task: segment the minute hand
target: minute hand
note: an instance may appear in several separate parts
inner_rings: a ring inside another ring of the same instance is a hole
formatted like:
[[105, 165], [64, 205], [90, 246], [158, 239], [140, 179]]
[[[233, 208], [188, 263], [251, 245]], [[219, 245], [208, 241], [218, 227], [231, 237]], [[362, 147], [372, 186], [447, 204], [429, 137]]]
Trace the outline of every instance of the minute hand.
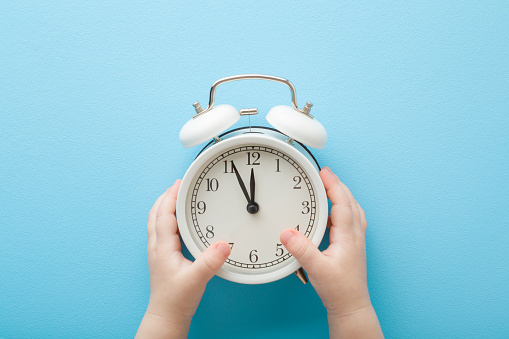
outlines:
[[251, 201], [245, 185], [236, 167], [232, 161], [231, 163], [234, 171], [235, 173], [240, 186], [246, 198], [248, 203]]

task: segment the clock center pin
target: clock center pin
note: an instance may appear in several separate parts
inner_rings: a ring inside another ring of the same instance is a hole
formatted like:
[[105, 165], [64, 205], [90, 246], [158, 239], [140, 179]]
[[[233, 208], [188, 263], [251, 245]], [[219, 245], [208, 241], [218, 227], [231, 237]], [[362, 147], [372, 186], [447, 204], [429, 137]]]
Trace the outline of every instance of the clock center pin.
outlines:
[[248, 204], [247, 207], [247, 211], [251, 214], [256, 214], [259, 210], [259, 205], [256, 203], [251, 203], [253, 204]]

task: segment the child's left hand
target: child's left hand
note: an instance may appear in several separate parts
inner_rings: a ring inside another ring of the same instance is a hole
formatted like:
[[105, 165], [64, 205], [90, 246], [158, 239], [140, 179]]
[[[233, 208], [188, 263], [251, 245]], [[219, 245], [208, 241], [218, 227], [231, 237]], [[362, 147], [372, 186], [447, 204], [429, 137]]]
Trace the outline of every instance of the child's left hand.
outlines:
[[192, 318], [195, 313], [204, 292], [207, 283], [217, 272], [225, 262], [230, 253], [230, 246], [225, 242], [216, 242], [209, 247], [193, 262], [186, 259], [181, 252], [181, 245], [175, 215], [177, 193], [181, 183], [178, 179], [164, 194], [159, 197], [149, 213], [147, 229], [148, 237], [148, 245], [147, 250], [150, 281], [150, 299], [146, 313], [138, 331], [137, 337], [154, 336], [179, 337], [186, 336]]

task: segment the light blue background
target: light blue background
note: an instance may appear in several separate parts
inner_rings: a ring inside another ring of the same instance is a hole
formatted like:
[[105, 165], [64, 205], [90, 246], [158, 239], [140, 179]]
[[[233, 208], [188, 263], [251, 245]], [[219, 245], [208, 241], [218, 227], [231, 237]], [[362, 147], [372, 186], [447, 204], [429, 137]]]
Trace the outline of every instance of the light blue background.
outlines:
[[[153, 201], [176, 179], [182, 177], [200, 148], [183, 149], [178, 142], [178, 130], [193, 114], [192, 102], [206, 104], [211, 83], [224, 76], [246, 73], [272, 74], [290, 79], [296, 87], [300, 106], [311, 100], [314, 114], [326, 127], [330, 137], [326, 149], [313, 151], [321, 165], [329, 165], [350, 188], [367, 213], [368, 278], [371, 297], [387, 338], [420, 338], [509, 337], [509, 207], [509, 6], [507, 2], [291, 2], [259, 1], [248, 4], [230, 1], [200, 3], [136, 2], [3, 1], [0, 10], [0, 338], [133, 337], [148, 303], [149, 285], [146, 255], [146, 218]], [[292, 276], [274, 283], [257, 286], [236, 285], [216, 277], [210, 283], [192, 325], [190, 337], [268, 337], [287, 338], [328, 336], [326, 313], [314, 290]], [[251, 122], [266, 126], [264, 115], [271, 106], [289, 103], [289, 90], [281, 84], [249, 81], [220, 86], [216, 103], [231, 103], [238, 108], [257, 107], [262, 111]], [[246, 118], [233, 127], [248, 124]]]

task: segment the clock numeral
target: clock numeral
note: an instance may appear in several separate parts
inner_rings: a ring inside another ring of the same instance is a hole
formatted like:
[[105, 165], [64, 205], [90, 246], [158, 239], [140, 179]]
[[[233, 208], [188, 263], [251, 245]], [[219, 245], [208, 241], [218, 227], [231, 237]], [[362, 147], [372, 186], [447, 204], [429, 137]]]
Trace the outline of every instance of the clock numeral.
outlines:
[[234, 244], [235, 243], [229, 243], [229, 244], [231, 248], [232, 251]]
[[197, 204], [198, 214], [204, 214], [206, 210], [206, 205], [204, 201], [199, 201]]
[[302, 178], [299, 176], [294, 176], [293, 181], [296, 182], [295, 187], [294, 185], [293, 189], [301, 189], [300, 182], [301, 184]]
[[283, 255], [284, 253], [283, 245], [278, 243], [276, 246], [276, 253], [275, 255], [279, 257]]
[[300, 227], [298, 224], [295, 229], [298, 231], [300, 231]]
[[280, 169], [280, 159], [276, 159], [276, 172], [281, 172]]
[[257, 250], [252, 250], [249, 255], [249, 258], [252, 263], [256, 263], [258, 260], [259, 259], [256, 253], [257, 253]]
[[309, 201], [303, 201], [302, 203], [303, 209], [302, 214], [308, 214], [310, 212]]
[[212, 225], [208, 225], [206, 228], [206, 232], [205, 236], [210, 239], [214, 237], [214, 231], [213, 233], [214, 227]]
[[217, 191], [219, 184], [217, 179], [216, 178], [212, 178], [212, 179], [207, 178], [206, 180], [207, 184], [207, 191], [213, 191], [213, 192]]
[[260, 165], [259, 158], [260, 160], [260, 154], [259, 152], [255, 152], [251, 153], [252, 152], [247, 152], [248, 158], [247, 166], [248, 165]]
[[226, 160], [222, 161], [224, 162], [224, 173], [234, 173], [233, 166], [233, 161], [230, 160], [229, 163], [230, 163], [229, 168], [229, 172], [228, 169], [228, 161]]

